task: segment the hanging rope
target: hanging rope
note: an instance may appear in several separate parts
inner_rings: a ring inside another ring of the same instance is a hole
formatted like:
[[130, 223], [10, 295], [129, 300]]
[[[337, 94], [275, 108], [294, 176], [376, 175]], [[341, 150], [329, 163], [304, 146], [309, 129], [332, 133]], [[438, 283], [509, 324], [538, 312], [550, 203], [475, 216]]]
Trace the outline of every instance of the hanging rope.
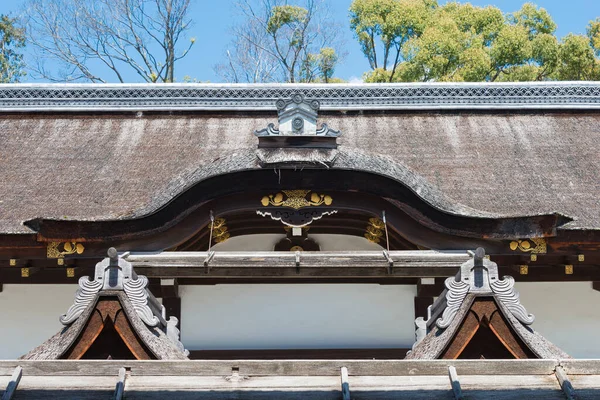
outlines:
[[385, 211], [382, 211], [382, 219], [384, 224], [386, 239], [386, 245], [387, 251], [389, 254], [390, 249], [388, 231], [386, 218], [386, 214]]
[[210, 218], [211, 224], [209, 237], [209, 241], [208, 252], [210, 253], [212, 245], [212, 240], [214, 225], [215, 218], [212, 210], [210, 210]]

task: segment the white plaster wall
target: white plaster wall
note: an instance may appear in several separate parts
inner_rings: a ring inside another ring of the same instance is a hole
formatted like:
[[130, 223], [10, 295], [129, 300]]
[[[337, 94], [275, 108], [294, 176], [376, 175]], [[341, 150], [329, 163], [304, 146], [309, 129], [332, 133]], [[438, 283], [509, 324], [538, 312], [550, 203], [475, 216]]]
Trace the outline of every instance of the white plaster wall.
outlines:
[[536, 315], [532, 328], [540, 333], [571, 356], [575, 358], [600, 358], [600, 292], [593, 290], [591, 282], [526, 283], [522, 282], [515, 285], [520, 294], [521, 302], [529, 313]]
[[386, 286], [370, 284], [241, 284], [237, 285], [195, 286], [179, 286], [182, 299], [182, 341], [188, 349], [255, 349], [332, 348], [363, 348], [410, 347], [414, 341], [414, 306], [415, 286]]
[[0, 345], [0, 359], [15, 359], [25, 354], [45, 341], [58, 332], [63, 326], [59, 321], [59, 316], [65, 313], [74, 300], [77, 285], [49, 285], [5, 284], [0, 295]]
[[[276, 243], [286, 236], [283, 234], [256, 234], [254, 235], [246, 235], [233, 237], [222, 243], [217, 244], [212, 248], [216, 251], [272, 251]], [[362, 237], [357, 236], [334, 234], [309, 234], [309, 237], [315, 240], [320, 246], [322, 251], [338, 251], [379, 250], [383, 249], [380, 245], [373, 243]]]

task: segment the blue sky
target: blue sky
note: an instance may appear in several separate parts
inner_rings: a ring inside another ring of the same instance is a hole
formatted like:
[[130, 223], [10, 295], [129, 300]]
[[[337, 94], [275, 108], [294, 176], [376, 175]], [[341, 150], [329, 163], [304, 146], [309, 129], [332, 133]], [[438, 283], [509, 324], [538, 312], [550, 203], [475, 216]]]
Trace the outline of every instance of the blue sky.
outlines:
[[[236, 14], [233, 5], [235, 0], [192, 0], [193, 4], [190, 17], [195, 21], [188, 36], [198, 38], [196, 43], [187, 57], [180, 61], [176, 69], [176, 75], [179, 80], [185, 75], [190, 76], [202, 81], [220, 82], [213, 70], [213, 65], [220, 61], [225, 50], [230, 40], [229, 29], [233, 22]], [[557, 34], [559, 38], [571, 32], [576, 33], [584, 33], [587, 23], [600, 15], [600, 0], [539, 0], [536, 4], [547, 9], [558, 25]], [[352, 0], [330, 0], [334, 17], [345, 26], [346, 47], [348, 54], [342, 65], [337, 68], [335, 75], [347, 80], [357, 79], [370, 68], [350, 30], [348, 19], [348, 9]], [[519, 0], [472, 0], [469, 2], [476, 6], [493, 5], [499, 7], [505, 12], [512, 12], [518, 10], [525, 1]], [[0, 13], [18, 15], [19, 11], [23, 4], [23, 0], [0, 0]], [[131, 82], [138, 81], [135, 76], [131, 75]], [[446, 2], [439, 0], [440, 4]]]

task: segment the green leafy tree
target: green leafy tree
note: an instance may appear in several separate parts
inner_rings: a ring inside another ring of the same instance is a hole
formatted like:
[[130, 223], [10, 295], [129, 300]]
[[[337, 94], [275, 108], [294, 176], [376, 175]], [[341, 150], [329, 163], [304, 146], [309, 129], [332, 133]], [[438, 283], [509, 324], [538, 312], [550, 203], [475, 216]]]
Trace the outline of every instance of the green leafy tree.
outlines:
[[24, 69], [25, 65], [23, 61], [23, 55], [19, 52], [25, 45], [25, 39], [24, 30], [16, 26], [16, 20], [5, 15], [0, 15], [0, 83], [10, 83], [19, 82], [20, 78], [25, 75]]
[[432, 10], [437, 6], [437, 1], [429, 0], [355, 0], [350, 6], [350, 18], [351, 28], [360, 44], [362, 50], [374, 72], [369, 80], [376, 81], [395, 81], [398, 66], [404, 61], [403, 47], [411, 39], [420, 36], [426, 28], [430, 20]]
[[560, 45], [560, 64], [557, 73], [558, 80], [592, 80], [598, 78], [595, 73], [597, 61], [594, 55], [594, 50], [590, 43], [589, 38], [583, 35], [568, 34], [562, 41]]
[[[588, 49], [584, 51], [583, 39], [576, 43], [574, 39], [567, 37], [561, 44], [554, 35], [557, 26], [547, 11], [527, 2], [515, 13], [505, 14], [495, 6], [481, 7], [453, 2], [440, 6], [435, 1], [413, 0], [355, 0], [350, 7], [350, 24], [372, 70], [363, 75], [366, 82], [429, 81], [525, 81], [554, 79], [574, 75], [578, 65], [586, 65], [579, 75], [590, 78], [595, 70], [595, 62], [590, 62], [589, 53], [600, 47], [600, 19], [588, 26]], [[573, 59], [568, 59], [569, 49], [575, 51]]]

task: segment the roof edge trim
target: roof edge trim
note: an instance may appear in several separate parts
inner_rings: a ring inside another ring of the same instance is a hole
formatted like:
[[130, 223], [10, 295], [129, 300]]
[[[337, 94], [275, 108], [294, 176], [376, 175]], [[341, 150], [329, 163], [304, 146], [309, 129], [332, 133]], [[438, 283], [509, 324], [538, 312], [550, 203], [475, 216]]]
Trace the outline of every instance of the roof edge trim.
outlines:
[[289, 98], [299, 93], [307, 98], [320, 100], [321, 110], [329, 111], [374, 110], [533, 110], [591, 110], [600, 109], [600, 82], [529, 82], [525, 83], [406, 83], [384, 84], [157, 84], [4, 84], [0, 86], [0, 112], [64, 112], [121, 111], [276, 111], [276, 99]]

